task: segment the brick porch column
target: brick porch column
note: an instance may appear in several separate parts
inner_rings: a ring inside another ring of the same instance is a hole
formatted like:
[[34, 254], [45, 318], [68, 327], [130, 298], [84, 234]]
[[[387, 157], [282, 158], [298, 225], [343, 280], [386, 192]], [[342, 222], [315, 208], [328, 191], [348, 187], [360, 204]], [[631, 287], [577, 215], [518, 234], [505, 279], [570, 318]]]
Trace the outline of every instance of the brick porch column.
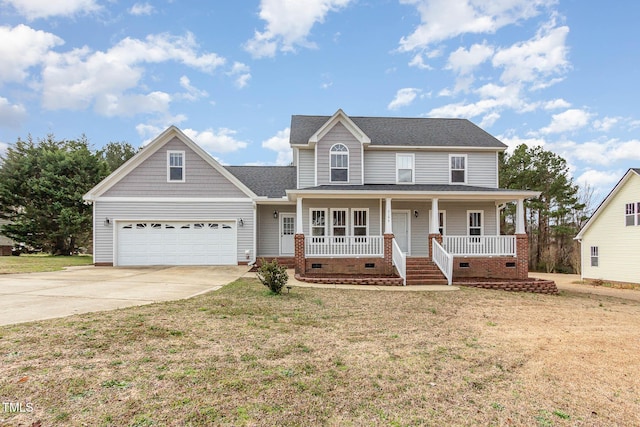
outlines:
[[516, 234], [516, 269], [518, 279], [528, 279], [528, 263], [529, 257], [528, 234]]
[[429, 257], [433, 258], [433, 244], [432, 239], [435, 238], [438, 242], [438, 243], [442, 245], [443, 240], [443, 236], [441, 234], [437, 233], [429, 233], [428, 237]]
[[393, 268], [392, 241], [395, 235], [391, 233], [386, 233], [382, 236], [384, 236], [384, 274], [393, 274]]
[[303, 275], [306, 273], [305, 250], [304, 239], [304, 234], [295, 234], [294, 239], [295, 253], [294, 251], [295, 263], [295, 273], [298, 274]]

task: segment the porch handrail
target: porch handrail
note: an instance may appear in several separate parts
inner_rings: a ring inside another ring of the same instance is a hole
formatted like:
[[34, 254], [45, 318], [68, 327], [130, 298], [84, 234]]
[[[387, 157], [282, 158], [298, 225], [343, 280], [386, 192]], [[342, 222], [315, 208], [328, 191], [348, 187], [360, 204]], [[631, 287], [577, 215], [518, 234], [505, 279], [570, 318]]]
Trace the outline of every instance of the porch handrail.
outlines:
[[393, 263], [398, 271], [399, 275], [403, 278], [403, 285], [406, 286], [406, 255], [400, 248], [395, 238], [393, 238], [392, 243], [392, 257]]
[[384, 243], [383, 236], [305, 236], [305, 256], [312, 256], [335, 257], [346, 256], [384, 257]]
[[443, 236], [443, 247], [450, 254], [462, 256], [516, 256], [516, 240], [514, 235], [508, 235], [506, 236]]
[[448, 254], [435, 238], [432, 238], [432, 244], [433, 250], [432, 258], [434, 262], [438, 267], [447, 279], [448, 285], [452, 285], [453, 265], [453, 255], [449, 253]]

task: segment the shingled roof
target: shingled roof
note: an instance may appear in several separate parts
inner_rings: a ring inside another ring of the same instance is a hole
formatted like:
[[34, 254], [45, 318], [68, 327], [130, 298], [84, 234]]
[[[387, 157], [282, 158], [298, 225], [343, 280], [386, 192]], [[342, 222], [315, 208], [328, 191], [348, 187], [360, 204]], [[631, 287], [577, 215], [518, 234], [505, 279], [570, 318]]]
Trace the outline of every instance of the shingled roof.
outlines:
[[[467, 119], [425, 118], [371, 117], [348, 117], [370, 138], [372, 146], [399, 146], [422, 147], [475, 147], [505, 149], [506, 145]], [[315, 116], [293, 115], [291, 122], [290, 140], [291, 144], [307, 144], [311, 136], [329, 120], [332, 116]]]
[[286, 197], [286, 190], [296, 188], [297, 182], [296, 168], [293, 166], [226, 166], [224, 167], [250, 189], [259, 197], [278, 198]]

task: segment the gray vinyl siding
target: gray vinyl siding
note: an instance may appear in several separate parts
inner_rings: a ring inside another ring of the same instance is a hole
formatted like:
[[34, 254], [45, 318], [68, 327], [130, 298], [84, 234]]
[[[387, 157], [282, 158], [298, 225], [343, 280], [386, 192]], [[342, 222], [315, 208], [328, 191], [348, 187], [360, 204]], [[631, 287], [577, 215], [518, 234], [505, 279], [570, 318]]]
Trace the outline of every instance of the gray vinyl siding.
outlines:
[[365, 184], [392, 184], [396, 182], [396, 159], [395, 152], [381, 151], [366, 150], [364, 160], [364, 176]]
[[[0, 233], [0, 242], [0, 246], [13, 246], [14, 242], [9, 238], [1, 234]], [[7, 224], [9, 221], [4, 219], [0, 219], [0, 232], [1, 233], [1, 229], [3, 225]]]
[[[232, 221], [242, 219], [245, 225], [237, 227], [237, 258], [239, 262], [246, 262], [245, 250], [250, 250], [250, 257], [253, 257], [253, 202], [248, 198], [246, 202], [192, 202], [186, 203], [174, 201], [154, 202], [142, 201], [103, 201], [99, 200], [95, 202], [94, 229], [95, 234], [94, 249], [94, 262], [99, 263], [104, 262], [108, 263], [114, 261], [114, 221], [119, 219], [144, 220], [226, 220]], [[109, 225], [104, 225], [105, 218], [110, 218], [113, 222]]]
[[445, 234], [452, 236], [464, 236], [468, 234], [467, 223], [467, 211], [472, 210], [483, 210], [483, 235], [491, 236], [492, 235], [498, 235], [497, 231], [496, 216], [496, 208], [495, 203], [491, 202], [439, 202], [439, 210], [446, 210], [446, 229]]
[[273, 219], [273, 213], [275, 209], [280, 213], [296, 213], [296, 205], [258, 205], [257, 220], [258, 233], [257, 234], [257, 251], [258, 257], [263, 256], [278, 256], [280, 252], [280, 217]]
[[[337, 123], [317, 144], [316, 148], [317, 152], [317, 185], [336, 184], [350, 184], [355, 185], [362, 184], [362, 145], [341, 123]], [[349, 181], [342, 183], [330, 183], [330, 148], [337, 143], [345, 144], [349, 151], [349, 171], [348, 173]]]
[[[327, 215], [330, 215], [330, 208], [341, 208], [358, 209], [369, 208], [369, 235], [378, 236], [382, 235], [382, 231], [380, 228], [380, 200], [376, 199], [364, 200], [348, 200], [344, 199], [340, 200], [322, 199], [303, 199], [303, 228], [305, 236], [310, 234], [309, 225], [309, 210], [312, 208], [327, 208]], [[351, 215], [350, 211], [348, 225], [350, 235], [351, 231]]]
[[497, 164], [497, 156], [495, 152], [477, 152], [468, 154], [468, 183], [471, 185], [496, 188], [498, 187]]
[[[430, 151], [428, 152], [415, 152], [415, 184], [449, 184], [449, 152], [443, 151]], [[370, 149], [365, 151], [364, 167], [365, 171], [365, 184], [396, 184], [396, 151], [379, 151]], [[468, 175], [467, 180], [468, 185], [496, 188], [498, 187], [497, 167], [497, 157], [495, 152], [479, 152], [459, 153], [455, 154], [466, 154]], [[403, 153], [410, 153], [410, 151], [403, 151]]]
[[[133, 196], [154, 197], [247, 197], [242, 191], [178, 139], [178, 138], [174, 138], [166, 144], [123, 178], [111, 188], [102, 195], [106, 197], [129, 197]], [[185, 151], [185, 182], [167, 182], [167, 150]]]
[[298, 169], [298, 188], [304, 188], [311, 187], [315, 186], [315, 155], [313, 149], [299, 149], [299, 163], [297, 167]]

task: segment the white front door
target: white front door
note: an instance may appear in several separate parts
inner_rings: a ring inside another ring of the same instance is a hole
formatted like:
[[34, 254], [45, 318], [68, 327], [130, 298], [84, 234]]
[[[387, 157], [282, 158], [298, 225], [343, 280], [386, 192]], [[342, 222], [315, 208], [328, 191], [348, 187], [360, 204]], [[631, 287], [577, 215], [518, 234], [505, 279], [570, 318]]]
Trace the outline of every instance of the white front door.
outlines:
[[392, 230], [395, 238], [400, 248], [403, 252], [408, 253], [409, 251], [409, 231], [410, 227], [409, 222], [409, 212], [392, 212]]
[[291, 213], [280, 213], [280, 255], [294, 255], [295, 250], [294, 245], [295, 225], [296, 221], [295, 218], [295, 214]]

